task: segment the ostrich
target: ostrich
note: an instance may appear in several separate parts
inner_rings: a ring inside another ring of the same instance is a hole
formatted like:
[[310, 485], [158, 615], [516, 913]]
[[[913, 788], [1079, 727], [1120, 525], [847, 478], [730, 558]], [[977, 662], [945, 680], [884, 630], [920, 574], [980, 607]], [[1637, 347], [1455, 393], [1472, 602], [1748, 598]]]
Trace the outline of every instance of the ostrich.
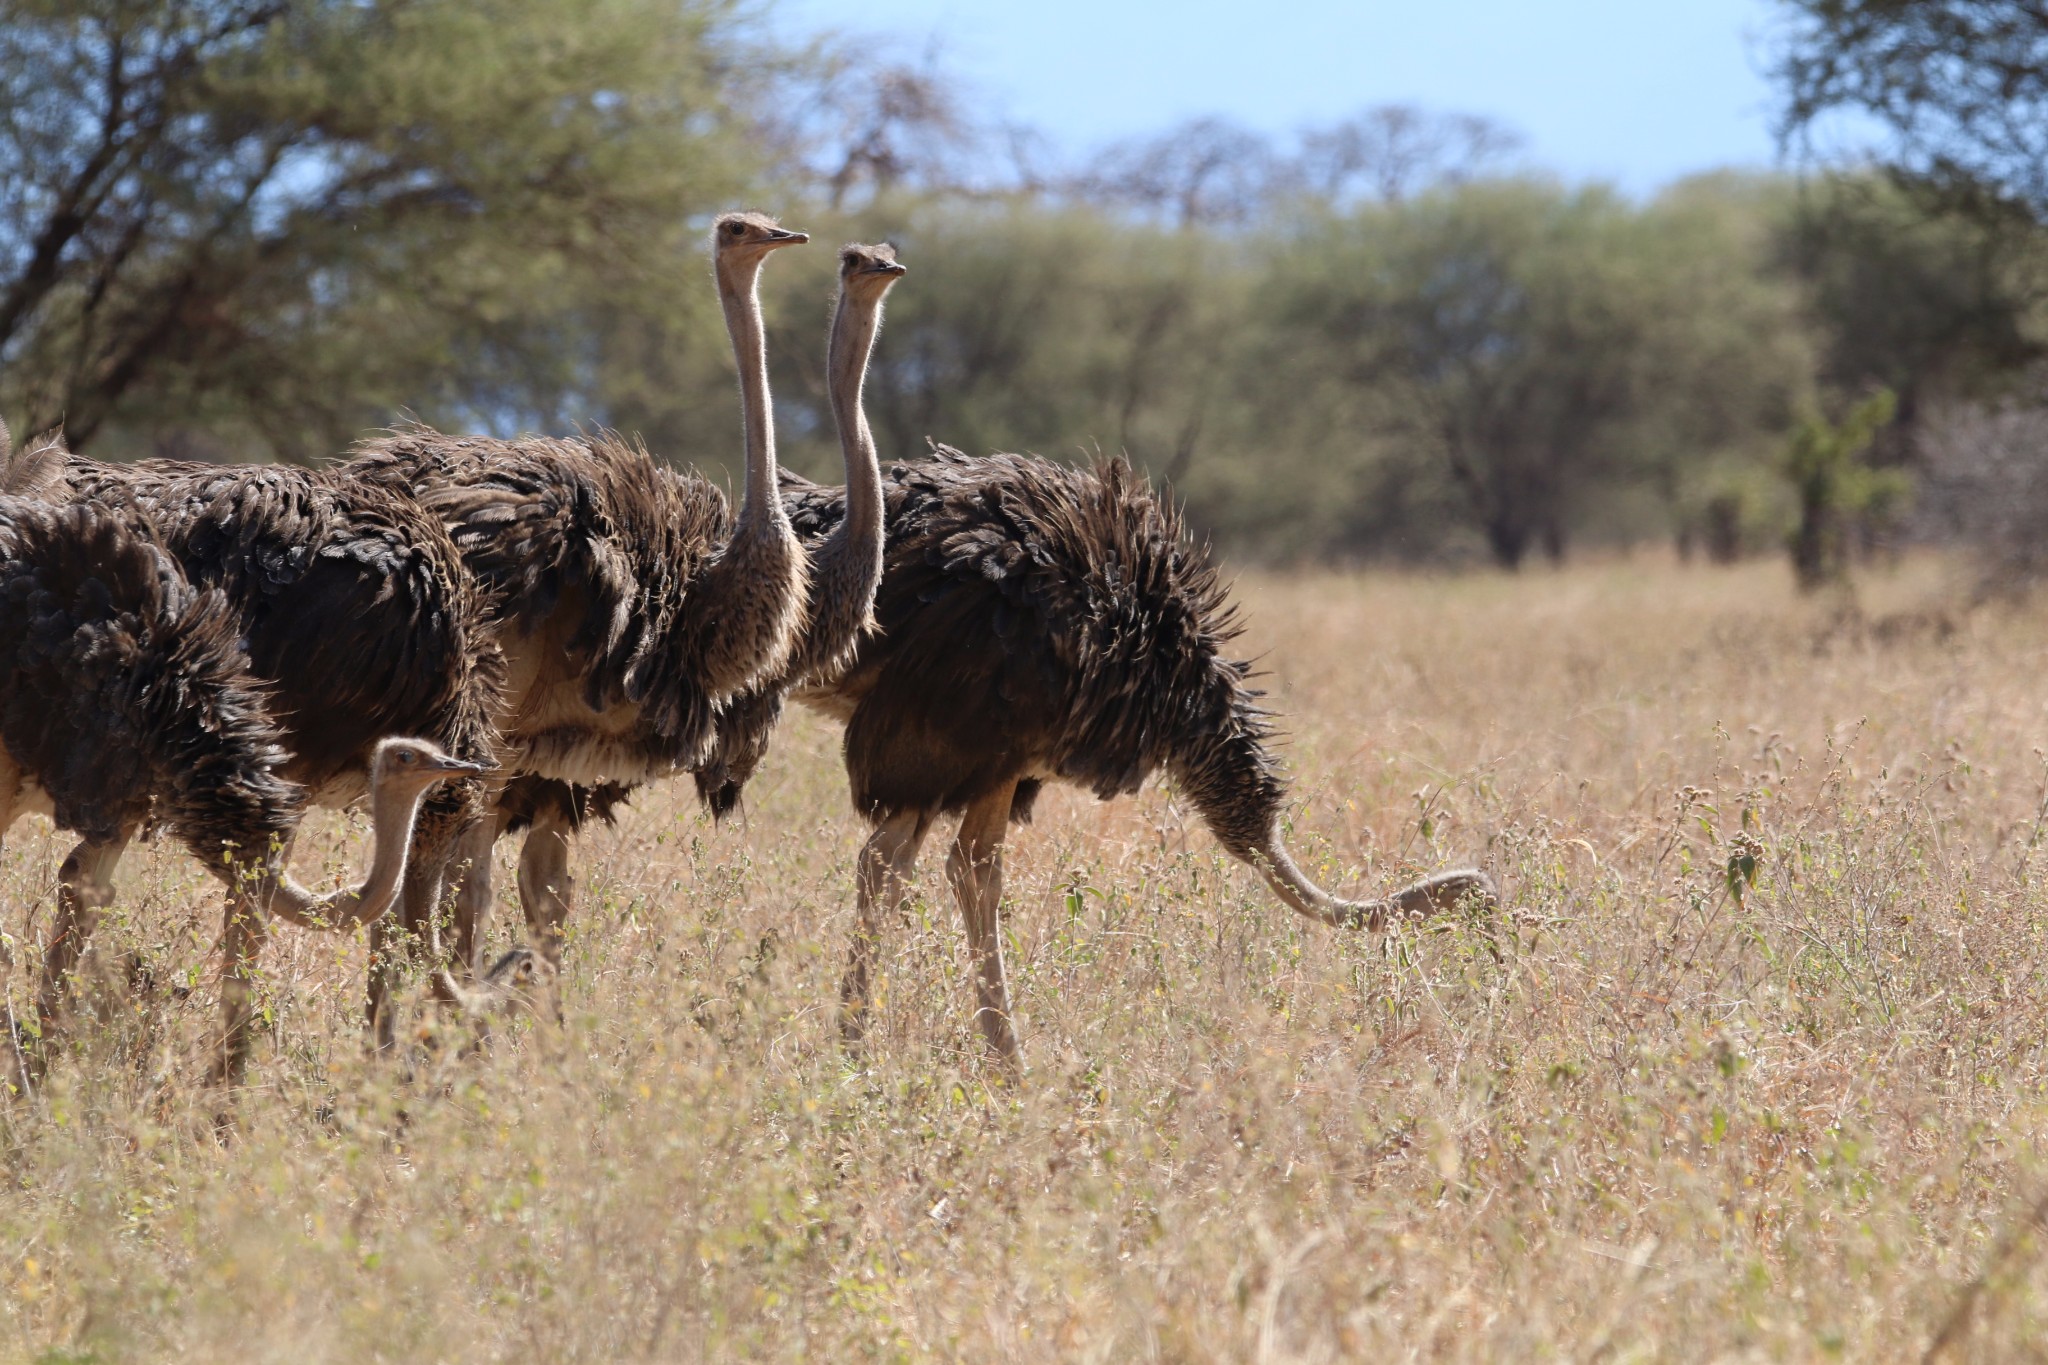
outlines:
[[[1027, 819], [1042, 783], [1059, 778], [1113, 797], [1163, 768], [1187, 793], [1228, 852], [1256, 868], [1288, 906], [1323, 923], [1381, 929], [1391, 914], [1427, 914], [1495, 895], [1489, 878], [1473, 870], [1442, 873], [1378, 901], [1341, 901], [1315, 885], [1289, 856], [1278, 827], [1287, 794], [1246, 664], [1225, 657], [1236, 617], [1206, 552], [1188, 543], [1177, 512], [1119, 462], [1086, 472], [1010, 454], [974, 460], [941, 446], [932, 461], [892, 465], [884, 504], [859, 474], [875, 456], [860, 403], [868, 334], [835, 325], [829, 371], [853, 495], [783, 474], [783, 497], [799, 536], [813, 548], [846, 544], [854, 521], [885, 508], [886, 544], [874, 632], [861, 625], [844, 634], [851, 658], [828, 646], [787, 677], [798, 699], [848, 724], [846, 756], [856, 804], [876, 827], [859, 860], [859, 925], [842, 990], [844, 1032], [856, 1042], [866, 1027], [869, 977], [885, 911], [900, 904], [923, 839], [939, 814], [963, 816], [948, 866], [977, 963], [978, 1022], [992, 1046], [1013, 1065], [1018, 1055], [997, 931], [1003, 838], [1009, 821]], [[720, 714], [715, 748], [695, 769], [700, 793], [716, 814], [730, 812], [766, 747], [784, 692], [771, 686], [737, 699]], [[530, 923], [558, 925], [566, 907], [566, 860], [528, 803], [509, 813], [536, 822], [520, 865], [520, 895]], [[615, 784], [587, 790], [542, 783], [519, 794], [525, 804], [550, 785], [566, 819], [608, 815], [625, 790]]]
[[[735, 520], [722, 492], [702, 478], [661, 468], [644, 449], [608, 434], [576, 439], [451, 437], [417, 425], [361, 445], [347, 469], [356, 480], [415, 496], [446, 523], [474, 576], [503, 603], [497, 631], [509, 663], [509, 702], [503, 726], [508, 773], [563, 782], [631, 784], [690, 768], [709, 744], [718, 707], [785, 669], [802, 631], [809, 573], [780, 501], [757, 276], [773, 251], [809, 240], [760, 214], [734, 213], [719, 217], [713, 229], [714, 273], [740, 376], [746, 454], [745, 501]], [[500, 796], [497, 825], [483, 823], [464, 845], [471, 882], [457, 900], [454, 952], [465, 966], [475, 963], [477, 927], [488, 904], [487, 858], [498, 828], [525, 815], [543, 847], [559, 850], [565, 887], [567, 840], [576, 818], [562, 789], [516, 779]], [[552, 966], [559, 957], [558, 925], [542, 920], [533, 936]]]
[[[280, 776], [304, 788], [312, 805], [352, 804], [366, 792], [377, 743], [387, 735], [418, 735], [481, 771], [495, 761], [496, 718], [503, 705], [504, 664], [489, 626], [489, 606], [439, 520], [407, 497], [337, 471], [153, 460], [123, 465], [84, 460], [53, 440], [9, 459], [0, 490], [52, 501], [97, 502], [133, 525], [153, 527], [188, 580], [220, 591], [232, 606], [252, 671], [269, 693], [285, 755]], [[422, 924], [438, 899], [449, 859], [462, 833], [481, 819], [484, 783], [467, 773], [445, 784], [423, 807], [402, 893], [410, 924]], [[65, 899], [88, 913], [110, 883], [127, 839], [95, 830], [71, 853], [60, 876]], [[380, 918], [371, 926], [373, 970], [388, 974], [412, 942], [394, 943], [392, 925]]]
[[[223, 992], [227, 1019], [220, 1076], [238, 1084], [245, 1068], [249, 1041], [249, 979], [267, 925], [261, 914], [266, 903], [272, 913], [302, 927], [343, 930], [381, 923], [404, 883], [421, 807], [431, 787], [451, 779], [478, 776], [489, 771], [488, 765], [454, 758], [428, 740], [392, 737], [375, 745], [368, 775], [368, 797], [373, 840], [370, 868], [361, 884], [315, 896], [283, 871], [284, 838], [275, 841], [276, 854], [258, 879], [249, 907], [238, 915], [232, 905], [226, 940], [230, 965]], [[462, 986], [444, 973], [435, 974], [442, 996], [462, 1000]]]
[[[1321, 923], [1380, 931], [1392, 915], [1424, 915], [1497, 898], [1489, 877], [1474, 869], [1444, 872], [1378, 900], [1343, 901], [1314, 884], [1290, 857], [1280, 831], [1287, 786], [1270, 752], [1271, 729], [1247, 665], [1226, 653], [1241, 627], [1212, 561], [1186, 534], [1178, 511], [1119, 460], [1085, 471], [1013, 454], [974, 458], [936, 444], [931, 460], [893, 464], [888, 472], [884, 573], [875, 604], [877, 630], [862, 637], [848, 665], [795, 690], [797, 700], [846, 724], [844, 754], [854, 805], [873, 827], [857, 865], [858, 924], [842, 984], [842, 1035], [857, 1045], [868, 1026], [871, 972], [886, 914], [901, 907], [923, 840], [941, 814], [961, 817], [947, 866], [974, 960], [979, 1030], [1007, 1067], [1020, 1065], [999, 934], [1003, 841], [1009, 824], [1028, 820], [1041, 786], [1056, 779], [1109, 798], [1136, 790], [1151, 773], [1167, 772], [1227, 851], [1259, 872], [1285, 905]], [[730, 809], [766, 745], [767, 729], [739, 717], [720, 734], [724, 787], [708, 794], [715, 809]], [[844, 492], [785, 477], [784, 496], [800, 536], [827, 537], [846, 517]]]
[[[783, 697], [799, 680], [836, 673], [873, 623], [872, 603], [882, 570], [883, 506], [879, 460], [863, 409], [862, 388], [889, 288], [908, 272], [891, 245], [851, 244], [841, 249], [838, 291], [828, 341], [827, 386], [841, 447], [849, 511], [830, 532], [808, 544], [811, 589], [805, 629], [781, 672], [728, 702], [719, 714], [716, 764], [695, 769], [697, 787], [718, 816], [728, 815], [737, 787], [728, 780], [731, 765], [750, 761], [780, 714]], [[533, 826], [521, 851], [518, 878], [520, 897], [533, 938], [557, 961], [561, 928], [570, 911], [569, 835], [591, 816], [609, 823], [632, 787], [616, 781], [588, 787], [528, 775], [513, 782], [498, 806], [502, 833]], [[488, 862], [472, 870], [464, 891], [488, 906]]]
[[[122, 846], [149, 823], [162, 822], [231, 890], [224, 933], [223, 1028], [214, 1075], [233, 1083], [244, 1073], [250, 1035], [249, 984], [270, 911], [301, 924], [362, 923], [382, 913], [400, 885], [417, 808], [429, 787], [449, 776], [480, 771], [422, 740], [386, 739], [375, 749], [370, 778], [376, 849], [369, 878], [357, 888], [316, 896], [283, 872], [283, 853], [304, 806], [304, 789], [282, 775], [288, 764], [283, 735], [241, 648], [238, 616], [220, 591], [195, 589], [147, 532], [93, 504], [57, 505], [0, 497], [0, 836], [24, 813], [41, 812], [94, 846]], [[76, 968], [112, 889], [96, 869], [94, 878], [71, 877], [61, 901], [39, 982], [38, 1011], [47, 1041], [64, 1014]]]

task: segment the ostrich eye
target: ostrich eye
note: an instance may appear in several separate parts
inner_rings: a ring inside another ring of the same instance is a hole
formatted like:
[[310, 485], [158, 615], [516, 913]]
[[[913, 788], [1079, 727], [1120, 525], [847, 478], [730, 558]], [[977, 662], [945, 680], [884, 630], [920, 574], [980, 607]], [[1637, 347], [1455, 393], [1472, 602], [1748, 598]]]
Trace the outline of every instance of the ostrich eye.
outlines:
[[738, 222], [734, 222], [728, 225], [728, 234], [734, 237], [738, 237], [744, 234], [745, 230], [745, 224]]

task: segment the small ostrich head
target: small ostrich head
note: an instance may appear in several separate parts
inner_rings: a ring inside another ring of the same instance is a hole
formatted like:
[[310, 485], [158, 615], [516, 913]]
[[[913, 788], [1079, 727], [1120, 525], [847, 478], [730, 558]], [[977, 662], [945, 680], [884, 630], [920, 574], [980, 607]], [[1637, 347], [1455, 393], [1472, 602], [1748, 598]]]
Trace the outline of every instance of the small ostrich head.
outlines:
[[842, 248], [840, 255], [840, 274], [843, 285], [848, 292], [864, 297], [878, 297], [907, 272], [907, 268], [897, 260], [894, 246], [885, 244], [850, 244]]
[[412, 738], [387, 738], [378, 744], [372, 758], [371, 779], [373, 787], [407, 793], [421, 791], [448, 777], [479, 774], [487, 770], [483, 765], [456, 759], [429, 741]]
[[713, 248], [715, 258], [721, 267], [732, 265], [757, 265], [770, 252], [781, 247], [806, 243], [809, 239], [807, 234], [781, 228], [772, 217], [752, 212], [731, 212], [718, 217], [713, 229]]

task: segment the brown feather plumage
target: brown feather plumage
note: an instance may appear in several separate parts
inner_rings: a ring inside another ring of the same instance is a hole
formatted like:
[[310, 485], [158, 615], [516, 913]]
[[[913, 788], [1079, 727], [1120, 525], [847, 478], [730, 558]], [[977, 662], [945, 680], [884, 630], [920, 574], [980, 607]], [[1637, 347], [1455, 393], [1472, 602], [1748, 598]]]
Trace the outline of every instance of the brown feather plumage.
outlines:
[[[718, 604], [701, 591], [701, 581], [732, 532], [734, 517], [723, 492], [703, 479], [663, 468], [641, 447], [608, 434], [578, 439], [453, 437], [413, 425], [359, 446], [349, 469], [363, 480], [416, 490], [424, 506], [443, 519], [475, 577], [502, 602], [502, 625], [512, 637], [558, 639], [566, 655], [547, 666], [581, 682], [583, 704], [593, 713], [632, 707], [630, 739], [641, 769], [618, 774], [629, 779], [687, 768], [702, 757], [723, 692], [706, 686], [708, 641], [719, 624]], [[520, 734], [514, 721], [515, 766], [545, 771], [551, 766], [547, 734]]]
[[[491, 608], [439, 521], [407, 499], [330, 470], [157, 461], [112, 465], [73, 458], [65, 471], [71, 495], [151, 519], [188, 578], [221, 591], [237, 611], [254, 672], [271, 686], [290, 755], [288, 776], [312, 789], [366, 773], [375, 742], [393, 734], [423, 737], [465, 761], [492, 762], [504, 683], [502, 658], [487, 627]], [[428, 812], [473, 808], [480, 789], [472, 783], [452, 783], [428, 801]]]
[[[267, 695], [283, 754], [281, 776], [303, 787], [308, 799], [334, 803], [365, 791], [377, 743], [393, 735], [425, 739], [454, 757], [487, 769], [497, 763], [496, 726], [506, 679], [485, 599], [438, 520], [406, 498], [331, 471], [159, 461], [112, 465], [72, 457], [46, 495], [100, 508], [132, 529], [152, 527], [183, 576], [212, 593], [211, 628], [236, 638]], [[435, 941], [431, 920], [450, 861], [464, 834], [484, 817], [482, 778], [441, 782], [418, 812], [398, 913], [404, 944]], [[217, 1075], [237, 1076], [247, 1050], [247, 973], [254, 929], [231, 915], [227, 1029]], [[391, 1035], [392, 927], [380, 920], [373, 928], [369, 1012], [382, 1043]], [[78, 947], [54, 939], [45, 963], [44, 1012], [60, 1009], [65, 961]], [[94, 838], [65, 864], [105, 866], [120, 850]], [[296, 813], [272, 841], [281, 850], [296, 824]]]
[[[1177, 509], [1119, 460], [1082, 470], [1016, 454], [975, 457], [935, 445], [932, 459], [886, 466], [887, 533], [884, 578], [874, 606], [879, 627], [835, 676], [811, 679], [796, 692], [802, 701], [847, 721], [846, 758], [856, 806], [873, 819], [901, 810], [956, 811], [1004, 781], [1023, 778], [1014, 815], [1026, 818], [1041, 777], [1056, 777], [1106, 798], [1134, 790], [1155, 771], [1170, 771], [1232, 854], [1250, 857], [1284, 802], [1285, 785], [1270, 754], [1270, 725], [1246, 663], [1228, 656], [1241, 627], [1213, 562], [1189, 537]], [[698, 774], [700, 793], [715, 812], [731, 810], [768, 746], [780, 699], [756, 698], [721, 715], [717, 744]], [[782, 481], [785, 509], [807, 545], [824, 538], [844, 515], [842, 490], [789, 476]]]
[[222, 592], [194, 588], [149, 532], [94, 505], [57, 506], [0, 496], [0, 737], [9, 758], [51, 798], [56, 824], [98, 843], [124, 838], [153, 819], [167, 826], [217, 875], [230, 849], [238, 860], [264, 860], [297, 823], [304, 803], [304, 790], [282, 776], [287, 754], [262, 686], [249, 670], [235, 613]]

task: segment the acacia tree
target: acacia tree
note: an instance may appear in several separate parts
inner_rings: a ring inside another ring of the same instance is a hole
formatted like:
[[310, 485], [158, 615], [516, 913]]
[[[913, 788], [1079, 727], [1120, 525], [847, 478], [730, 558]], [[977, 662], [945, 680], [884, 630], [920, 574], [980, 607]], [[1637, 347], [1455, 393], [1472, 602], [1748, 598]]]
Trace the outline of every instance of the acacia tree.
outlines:
[[1268, 331], [1294, 340], [1287, 369], [1321, 371], [1330, 386], [1358, 395], [1349, 440], [1392, 449], [1396, 465], [1435, 461], [1498, 564], [1515, 568], [1535, 552], [1560, 559], [1576, 531], [1627, 494], [1649, 503], [1653, 524], [1632, 528], [1636, 536], [1662, 531], [1661, 511], [1687, 491], [1687, 467], [1723, 455], [1765, 459], [1811, 372], [1791, 289], [1766, 277], [1762, 215], [1745, 207], [1742, 186], [1700, 183], [1640, 210], [1610, 192], [1524, 180], [1485, 182], [1326, 218], [1276, 261], [1271, 286], [1260, 291]]
[[1434, 113], [1405, 103], [1375, 106], [1338, 123], [1303, 130], [1289, 175], [1305, 193], [1337, 206], [1364, 199], [1393, 204], [1424, 190], [1469, 183], [1485, 171], [1497, 171], [1504, 160], [1523, 148], [1520, 134], [1483, 116]]
[[1820, 378], [1839, 391], [1852, 393], [1883, 386], [1897, 394], [1899, 443], [1903, 446], [1928, 408], [1993, 387], [2043, 354], [2036, 307], [2046, 281], [2039, 230], [2005, 216], [1991, 221], [1923, 200], [1878, 174], [1820, 175], [1807, 184], [1788, 207], [1778, 237], [1777, 256], [1804, 285], [1817, 332], [1824, 340]]
[[1384, 422], [1402, 441], [1435, 451], [1500, 565], [1514, 568], [1538, 547], [1555, 558], [1564, 553], [1573, 501], [1617, 454], [1609, 439], [1638, 382], [1634, 355], [1644, 319], [1626, 297], [1628, 212], [1622, 201], [1597, 190], [1569, 194], [1537, 181], [1486, 185], [1329, 220], [1280, 265], [1273, 324], [1311, 339], [1305, 363], [1333, 365], [1341, 382], [1385, 395]]
[[1189, 120], [1161, 135], [1121, 142], [1101, 151], [1073, 187], [1081, 198], [1105, 206], [1147, 213], [1182, 227], [1242, 226], [1257, 218], [1286, 180], [1287, 170], [1264, 135], [1220, 117], [1205, 117]]
[[1789, 139], [1808, 135], [1835, 113], [1849, 111], [1876, 117], [1890, 132], [1888, 159], [1902, 177], [1950, 202], [1993, 217], [2015, 208], [2038, 220], [2048, 218], [2048, 8], [2033, 0], [1779, 0], [1789, 17], [1775, 69], [1785, 92], [1780, 131]]
[[1879, 511], [1902, 501], [1908, 491], [1901, 471], [1872, 468], [1863, 457], [1877, 434], [1895, 416], [1895, 398], [1889, 391], [1881, 391], [1851, 408], [1838, 425], [1813, 411], [1802, 420], [1788, 441], [1782, 468], [1797, 497], [1798, 522], [1787, 544], [1801, 591], [1812, 592], [1847, 580], [1850, 524], [1858, 515]]
[[[903, 244], [920, 287], [893, 296], [883, 346], [868, 379], [868, 411], [885, 455], [901, 458], [920, 455], [928, 435], [975, 453], [1007, 448], [1072, 459], [1121, 451], [1162, 479], [1179, 480], [1203, 449], [1209, 394], [1228, 361], [1239, 280], [1228, 267], [1243, 257], [1204, 235], [1111, 220], [1081, 208], [1048, 206], [1022, 198], [970, 208], [941, 199], [897, 196], [843, 220], [820, 219], [818, 231], [865, 239], [889, 236]], [[838, 465], [815, 333], [816, 276], [794, 268], [770, 283], [771, 351], [791, 383], [777, 386], [792, 467], [828, 472]]]
[[707, 209], [739, 180], [730, 145], [751, 89], [727, 0], [0, 0], [0, 395], [35, 428], [62, 421], [79, 447], [121, 418], [143, 427], [241, 426], [287, 457], [319, 452], [402, 402], [431, 410], [495, 401], [490, 386], [461, 393], [462, 358], [488, 354], [499, 376], [527, 368], [571, 384], [579, 346], [559, 330], [571, 302], [659, 288], [689, 214]]

